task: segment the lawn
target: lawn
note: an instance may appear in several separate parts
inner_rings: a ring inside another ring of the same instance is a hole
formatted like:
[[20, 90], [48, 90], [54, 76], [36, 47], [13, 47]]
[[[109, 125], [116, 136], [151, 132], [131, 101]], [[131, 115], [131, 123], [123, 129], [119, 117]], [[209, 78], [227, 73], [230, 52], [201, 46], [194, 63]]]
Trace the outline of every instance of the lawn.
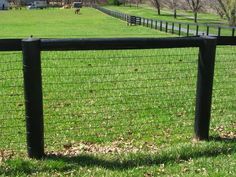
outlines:
[[[22, 74], [22, 57], [20, 52], [0, 52], [0, 96], [0, 175], [5, 176], [163, 176], [236, 176], [235, 163], [236, 153], [235, 130], [236, 126], [235, 117], [236, 113], [235, 100], [235, 73], [235, 47], [218, 47], [215, 74], [210, 138], [210, 142], [197, 142], [193, 140], [193, 128], [198, 52], [198, 48], [139, 50], [51, 52], [42, 52], [42, 70], [44, 106], [45, 134], [45, 148], [47, 156], [43, 161], [32, 160], [26, 157], [23, 85]], [[2, 12], [9, 21], [2, 21], [5, 25], [1, 34], [2, 38], [26, 37], [32, 35], [39, 37], [160, 37], [169, 35], [145, 27], [127, 26], [125, 22], [105, 15], [93, 9], [83, 8], [80, 16], [75, 15], [72, 10], [62, 10], [58, 9], [30, 11], [16, 11]], [[31, 23], [41, 21], [36, 26]]]
[[[189, 10], [177, 10], [177, 19], [174, 19], [172, 10], [166, 8], [162, 8], [161, 10], [161, 14], [160, 17], [157, 13], [157, 11], [155, 8], [145, 4], [141, 4], [139, 7], [133, 6], [105, 6], [107, 7], [118, 10], [126, 10], [126, 11], [135, 13], [139, 11], [140, 15], [144, 16], [147, 15], [150, 17], [155, 17], [162, 20], [171, 21], [186, 22], [190, 23], [194, 23], [194, 14]], [[199, 12], [198, 15], [198, 23], [207, 24], [219, 24], [227, 26], [228, 24], [227, 20], [225, 19], [220, 18], [220, 16], [216, 14], [211, 13], [207, 13]], [[140, 10], [141, 8], [141, 12]]]
[[[132, 6], [133, 7], [125, 6], [103, 6], [106, 8], [113, 10], [122, 12], [130, 15], [134, 15], [146, 18], [154, 19], [172, 22], [179, 22], [192, 24], [191, 26], [190, 24], [190, 29], [195, 30], [196, 30], [196, 26], [194, 24], [193, 18], [193, 13], [188, 11], [179, 10], [177, 14], [178, 15], [176, 19], [174, 19], [173, 14], [169, 9], [162, 9], [161, 14], [162, 15], [158, 15], [156, 10], [153, 8], [145, 6], [136, 7]], [[209, 35], [210, 34], [218, 35], [218, 28], [217, 28], [218, 25], [227, 27], [228, 25], [226, 20], [221, 18], [215, 14], [207, 13], [199, 13], [198, 16], [199, 31], [203, 31], [206, 35], [207, 28], [206, 26], [202, 26], [207, 24], [210, 25], [215, 25], [216, 27], [210, 27], [209, 31]], [[226, 29], [222, 28], [221, 31], [221, 35], [225, 35], [228, 36], [232, 35], [232, 30], [230, 29]], [[182, 29], [183, 28], [187, 29], [187, 25], [182, 25]], [[177, 26], [178, 28], [178, 24], [174, 24]]]
[[96, 10], [89, 8], [82, 8], [80, 15], [74, 14], [74, 10], [70, 9], [64, 10], [60, 9], [38, 10], [24, 10], [0, 11], [0, 19], [1, 29], [0, 38], [24, 38], [29, 37], [32, 35], [35, 37], [46, 38], [48, 37], [53, 38], [71, 37], [69, 38], [82, 37], [133, 37], [144, 36], [148, 37], [153, 36], [169, 36], [159, 32], [152, 30], [154, 31], [141, 27], [127, 27], [125, 22], [120, 21], [105, 15], [96, 11]]

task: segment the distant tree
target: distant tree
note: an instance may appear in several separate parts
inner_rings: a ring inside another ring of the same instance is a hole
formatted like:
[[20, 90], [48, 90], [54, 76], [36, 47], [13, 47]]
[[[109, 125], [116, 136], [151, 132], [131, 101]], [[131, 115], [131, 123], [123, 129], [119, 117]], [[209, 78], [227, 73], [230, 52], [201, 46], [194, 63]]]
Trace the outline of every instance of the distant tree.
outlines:
[[187, 3], [191, 10], [193, 11], [194, 15], [194, 22], [197, 23], [197, 16], [199, 11], [202, 7], [202, 0], [186, 0]]
[[142, 2], [142, 0], [136, 0], [136, 6], [139, 7], [139, 3], [140, 5]]
[[209, 0], [210, 6], [211, 10], [212, 9], [223, 19], [225, 15], [225, 13], [220, 6], [218, 0]]
[[161, 13], [161, 0], [150, 0], [152, 5], [153, 5], [153, 7], [157, 9], [158, 15], [162, 14]]
[[215, 4], [216, 8], [218, 8], [218, 12], [222, 13], [221, 14], [221, 16], [224, 16], [225, 15], [229, 23], [229, 25], [234, 26], [236, 25], [236, 1], [234, 0], [216, 0], [217, 2]]
[[177, 0], [165, 0], [163, 3], [169, 8], [173, 10], [173, 14], [174, 18], [177, 18], [177, 4], [181, 2], [177, 2]]
[[125, 6], [126, 0], [118, 0], [120, 4], [124, 4]]

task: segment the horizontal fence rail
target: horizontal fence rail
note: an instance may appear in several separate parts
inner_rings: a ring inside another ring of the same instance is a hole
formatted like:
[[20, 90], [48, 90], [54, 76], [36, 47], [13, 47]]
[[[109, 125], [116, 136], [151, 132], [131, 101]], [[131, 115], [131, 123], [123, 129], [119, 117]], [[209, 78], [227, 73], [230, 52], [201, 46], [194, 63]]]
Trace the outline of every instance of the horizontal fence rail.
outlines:
[[[114, 38], [106, 39], [99, 38], [91, 39], [82, 38], [78, 39], [47, 39], [41, 38], [42, 43], [41, 44], [41, 50], [49, 51], [52, 50], [93, 50], [92, 47], [97, 50], [110, 49], [116, 48], [117, 49], [137, 49], [142, 48], [140, 49], [160, 48], [183, 47], [188, 47], [188, 45], [195, 47], [199, 46], [204, 42], [198, 37], [164, 38], [118, 38], [114, 40]], [[22, 39], [0, 39], [0, 51], [22, 51]], [[223, 36], [219, 37], [216, 37], [218, 46], [223, 45], [236, 45], [236, 37]], [[93, 44], [91, 48], [86, 45], [90, 45]], [[113, 45], [111, 48], [111, 42]], [[155, 45], [155, 47], [152, 46]]]
[[[104, 39], [24, 39], [19, 46], [19, 40], [0, 40], [0, 51], [17, 51], [23, 50], [23, 76], [17, 76], [24, 79], [26, 126], [26, 133], [22, 130], [24, 126], [19, 130], [21, 139], [23, 135], [27, 134], [27, 145], [29, 157], [42, 158], [44, 154], [44, 144], [54, 146], [56, 139], [63, 141], [90, 141], [108, 139], [113, 140], [121, 135], [120, 129], [126, 137], [154, 136], [153, 138], [164, 135], [182, 137], [181, 132], [190, 132], [194, 122], [194, 130], [196, 138], [200, 140], [208, 140], [209, 134], [212, 100], [212, 95], [217, 99], [214, 93], [218, 93], [218, 89], [224, 89], [221, 85], [214, 88], [213, 83], [216, 46], [235, 45], [235, 38], [225, 37], [187, 37], [183, 38], [128, 38]], [[11, 94], [23, 95], [22, 91], [14, 93], [7, 87], [0, 93], [6, 96], [3, 101], [7, 102]], [[15, 86], [12, 80], [7, 81], [8, 75], [0, 80], [3, 85]], [[232, 64], [227, 66], [229, 72], [227, 78], [234, 75], [235, 69]], [[215, 78], [220, 74], [221, 65], [216, 65]], [[3, 103], [2, 108], [5, 113], [0, 112], [3, 116], [10, 109]], [[0, 72], [10, 73], [10, 69], [2, 67]], [[234, 80], [229, 78], [229, 89], [233, 87]], [[180, 132], [175, 132], [175, 125], [179, 126]], [[23, 89], [23, 81], [18, 79], [17, 83], [22, 82], [21, 88]], [[1, 126], [0, 131], [4, 133], [5, 127]], [[5, 56], [4, 52], [0, 56], [2, 61]], [[174, 130], [165, 129], [165, 125]], [[213, 117], [216, 111], [213, 107]], [[213, 104], [220, 105], [213, 100]], [[14, 116], [19, 117], [19, 113]], [[232, 122], [232, 118], [227, 120]]]
[[20, 51], [22, 50], [21, 43], [22, 39], [0, 39], [0, 51]]
[[[195, 23], [191, 23], [177, 22], [161, 20], [145, 18], [127, 14], [115, 11], [96, 5], [92, 6], [98, 10], [102, 11], [102, 12], [114, 17], [125, 21], [129, 24], [142, 25], [153, 29], [157, 29], [161, 31], [165, 31], [166, 33], [170, 32], [168, 33], [176, 34], [180, 36], [196, 36], [200, 35], [213, 36], [230, 36], [234, 37], [235, 35], [235, 31], [236, 27], [223, 26], [217, 25], [203, 24]], [[134, 21], [134, 19], [138, 19], [138, 21]], [[132, 21], [130, 20], [133, 19]]]
[[108, 50], [129, 49], [144, 49], [165, 48], [169, 48], [194, 47], [198, 47], [204, 44], [202, 38], [192, 37], [194, 38], [138, 38], [121, 38], [113, 39], [115, 38], [107, 39], [53, 39], [42, 39], [41, 42], [41, 50], [47, 51], [54, 50]]

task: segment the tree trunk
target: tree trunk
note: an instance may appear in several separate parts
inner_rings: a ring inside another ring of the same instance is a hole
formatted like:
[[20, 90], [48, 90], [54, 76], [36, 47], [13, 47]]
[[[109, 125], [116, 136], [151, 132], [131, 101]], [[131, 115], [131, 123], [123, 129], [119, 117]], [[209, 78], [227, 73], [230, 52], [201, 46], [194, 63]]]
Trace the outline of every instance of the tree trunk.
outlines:
[[160, 4], [157, 4], [158, 15], [162, 15], [161, 14]]
[[235, 10], [232, 10], [231, 12], [230, 25], [231, 26], [235, 26], [236, 24], [236, 14]]
[[178, 10], [174, 9], [174, 17], [176, 20], [177, 16], [177, 11]]
[[194, 12], [194, 22], [197, 23], [197, 12]]

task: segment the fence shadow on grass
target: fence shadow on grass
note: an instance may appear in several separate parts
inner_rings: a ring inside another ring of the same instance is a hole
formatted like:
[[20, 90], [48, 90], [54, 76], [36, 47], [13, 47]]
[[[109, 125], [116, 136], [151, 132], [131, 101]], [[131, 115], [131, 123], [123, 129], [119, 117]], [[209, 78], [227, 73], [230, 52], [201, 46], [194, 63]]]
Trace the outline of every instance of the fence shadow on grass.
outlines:
[[208, 145], [210, 143], [206, 143], [201, 147], [202, 142], [196, 144], [196, 148], [194, 144], [189, 144], [179, 147], [178, 149], [174, 148], [167, 151], [162, 151], [158, 154], [134, 154], [126, 156], [116, 154], [112, 155], [103, 155], [105, 154], [97, 155], [83, 154], [76, 156], [71, 157], [60, 155], [62, 156], [50, 155], [46, 156], [44, 160], [38, 162], [27, 159], [25, 160], [19, 159], [10, 159], [6, 161], [6, 168], [0, 166], [0, 173], [8, 176], [25, 175], [30, 175], [34, 173], [38, 173], [42, 172], [45, 173], [55, 171], [60, 173], [66, 172], [77, 169], [81, 167], [89, 168], [98, 167], [110, 170], [122, 170], [127, 170], [138, 167], [143, 166], [151, 166], [163, 164], [168, 163], [182, 163], [191, 159], [195, 160], [202, 157], [215, 157], [219, 155], [228, 155], [236, 153], [236, 139], [224, 139], [217, 137], [213, 137], [209, 140], [214, 144]]
[[232, 154], [236, 152], [236, 139], [223, 139], [216, 137], [210, 139], [215, 143], [219, 142], [224, 143], [223, 146], [219, 146], [215, 145], [208, 147], [207, 145], [201, 148], [198, 147], [194, 148], [193, 145], [188, 145], [182, 149], [176, 150], [175, 149], [158, 154], [134, 154], [129, 156], [125, 159], [120, 159], [114, 155], [114, 160], [107, 160], [101, 156], [96, 156], [88, 154], [83, 154], [76, 156], [68, 157], [70, 156], [56, 155], [50, 155], [46, 156], [46, 159], [56, 161], [62, 161], [69, 164], [75, 166], [73, 165], [84, 167], [99, 167], [112, 170], [126, 170], [141, 166], [149, 166], [158, 165], [166, 163], [176, 163], [186, 161], [190, 159], [195, 159], [203, 157], [214, 157], [222, 154], [226, 155]]
[[211, 141], [218, 142], [233, 143], [236, 145], [236, 137], [232, 138], [228, 138], [224, 137], [223, 138], [218, 136], [213, 136], [215, 137], [210, 137], [209, 140]]

